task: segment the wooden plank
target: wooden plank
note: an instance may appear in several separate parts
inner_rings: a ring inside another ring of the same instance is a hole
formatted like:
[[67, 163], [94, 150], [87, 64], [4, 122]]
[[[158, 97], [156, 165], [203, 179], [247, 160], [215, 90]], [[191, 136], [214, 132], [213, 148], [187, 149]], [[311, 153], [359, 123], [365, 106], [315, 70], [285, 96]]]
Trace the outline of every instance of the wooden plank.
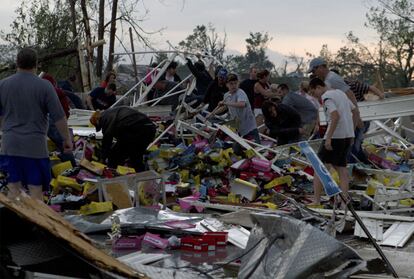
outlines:
[[129, 267], [106, 254], [92, 245], [92, 241], [88, 237], [77, 230], [68, 222], [42, 202], [33, 199], [23, 193], [15, 200], [8, 199], [4, 194], [0, 193], [0, 203], [2, 204], [23, 218], [36, 225], [46, 230], [57, 238], [71, 246], [76, 251], [86, 259], [90, 261], [95, 265], [103, 269], [128, 278], [147, 278], [144, 274], [138, 273]]

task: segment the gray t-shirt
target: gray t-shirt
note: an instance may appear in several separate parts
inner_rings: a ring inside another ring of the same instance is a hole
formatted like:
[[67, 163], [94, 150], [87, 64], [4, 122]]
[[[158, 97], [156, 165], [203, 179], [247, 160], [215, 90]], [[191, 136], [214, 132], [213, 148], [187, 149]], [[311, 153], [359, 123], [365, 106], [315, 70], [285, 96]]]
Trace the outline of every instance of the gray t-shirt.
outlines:
[[328, 87], [330, 89], [338, 89], [344, 92], [345, 94], [349, 89], [350, 91], [350, 86], [346, 84], [343, 78], [334, 72], [330, 71], [326, 77], [325, 79], [325, 83]]
[[231, 119], [236, 119], [239, 125], [238, 131], [241, 136], [245, 136], [250, 132], [257, 128], [256, 121], [251, 108], [248, 97], [244, 91], [239, 88], [233, 95], [229, 92], [225, 93], [223, 100], [226, 102], [240, 102], [242, 101], [246, 103], [246, 106], [242, 108], [238, 108], [231, 106], [227, 106]]
[[0, 153], [4, 155], [18, 156], [30, 158], [48, 158], [48, 153], [46, 137], [48, 126], [48, 114], [50, 114], [51, 120], [56, 121], [62, 119], [65, 115], [56, 93], [50, 82], [42, 79], [31, 73], [25, 72], [19, 72], [11, 76], [0, 81], [0, 110], [2, 118], [2, 140]]
[[312, 103], [305, 97], [300, 95], [293, 92], [290, 92], [283, 98], [282, 103], [289, 106], [297, 111], [300, 115], [302, 124], [309, 124], [317, 120], [317, 115], [318, 111]]

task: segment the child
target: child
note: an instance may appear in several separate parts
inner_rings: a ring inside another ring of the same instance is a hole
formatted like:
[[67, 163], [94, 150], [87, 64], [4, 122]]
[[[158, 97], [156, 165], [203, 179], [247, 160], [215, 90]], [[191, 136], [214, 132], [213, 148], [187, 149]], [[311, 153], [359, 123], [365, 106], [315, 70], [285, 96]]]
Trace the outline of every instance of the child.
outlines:
[[[354, 130], [357, 113], [356, 108], [343, 91], [337, 89], [329, 90], [323, 81], [318, 78], [313, 78], [309, 85], [311, 94], [315, 97], [322, 100], [323, 105], [328, 121], [328, 126], [323, 143], [318, 153], [321, 160], [329, 169], [332, 165], [338, 173], [340, 182], [340, 186], [345, 195], [348, 191], [349, 185], [349, 180], [348, 171], [346, 167], [347, 163], [346, 159], [354, 137]], [[314, 181], [314, 187], [315, 205], [319, 205], [322, 187], [319, 177], [315, 174]]]
[[[229, 74], [227, 77], [226, 85], [229, 90], [224, 96], [222, 101], [220, 101], [217, 107], [214, 111], [214, 114], [219, 114], [227, 110], [229, 111], [230, 117], [238, 122], [238, 131], [240, 135], [244, 138], [252, 137], [258, 143], [260, 143], [260, 138], [256, 123], [255, 117], [254, 117], [249, 100], [246, 94], [243, 90], [239, 89], [239, 83], [238, 78], [236, 74]], [[212, 116], [212, 112], [208, 117]]]

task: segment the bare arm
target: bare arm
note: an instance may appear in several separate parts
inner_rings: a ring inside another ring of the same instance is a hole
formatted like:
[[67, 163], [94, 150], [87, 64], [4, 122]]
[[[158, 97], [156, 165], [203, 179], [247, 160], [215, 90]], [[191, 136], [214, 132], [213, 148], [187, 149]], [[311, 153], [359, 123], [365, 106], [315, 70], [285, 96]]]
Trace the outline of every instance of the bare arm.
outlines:
[[238, 102], [223, 102], [223, 105], [230, 106], [238, 108], [242, 108], [246, 107], [246, 102], [244, 101], [240, 101]]
[[255, 92], [259, 93], [265, 97], [272, 98], [277, 97], [277, 94], [276, 94], [269, 89], [265, 90], [261, 84], [257, 82], [254, 86], [254, 92], [257, 93]]
[[331, 139], [332, 141], [332, 136], [337, 126], [340, 117], [338, 112], [336, 111], [334, 111], [330, 113], [331, 122], [329, 124], [326, 134], [325, 144], [324, 144], [326, 149], [328, 150], [332, 150]]
[[374, 86], [370, 85], [372, 86], [369, 86], [369, 92], [371, 92], [376, 95], [381, 99], [384, 99], [385, 96], [383, 92]]
[[346, 93], [346, 94], [350, 101], [354, 104], [356, 112], [356, 120], [357, 118], [356, 126], [353, 127], [355, 128], [361, 128], [363, 127], [363, 123], [361, 118], [360, 117], [360, 113], [358, 108], [357, 101], [354, 94], [351, 90], [348, 90]]
[[67, 153], [72, 151], [73, 147], [72, 141], [69, 134], [69, 130], [67, 125], [67, 121], [65, 117], [64, 117], [59, 120], [55, 122], [55, 124], [59, 132], [64, 140], [63, 145], [64, 149], [64, 153]]

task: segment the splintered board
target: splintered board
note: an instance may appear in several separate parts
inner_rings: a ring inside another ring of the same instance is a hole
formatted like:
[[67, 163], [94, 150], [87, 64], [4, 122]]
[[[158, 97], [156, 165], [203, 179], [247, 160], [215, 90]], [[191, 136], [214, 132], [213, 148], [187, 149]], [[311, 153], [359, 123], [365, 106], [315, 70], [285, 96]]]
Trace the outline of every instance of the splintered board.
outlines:
[[7, 198], [4, 194], [0, 193], [0, 203], [26, 220], [44, 229], [64, 243], [73, 248], [75, 253], [83, 259], [104, 270], [112, 272], [127, 278], [149, 278], [141, 273], [139, 273], [93, 246], [91, 241], [88, 237], [77, 230], [67, 221], [43, 203], [33, 199], [22, 193], [17, 199], [13, 200]]

